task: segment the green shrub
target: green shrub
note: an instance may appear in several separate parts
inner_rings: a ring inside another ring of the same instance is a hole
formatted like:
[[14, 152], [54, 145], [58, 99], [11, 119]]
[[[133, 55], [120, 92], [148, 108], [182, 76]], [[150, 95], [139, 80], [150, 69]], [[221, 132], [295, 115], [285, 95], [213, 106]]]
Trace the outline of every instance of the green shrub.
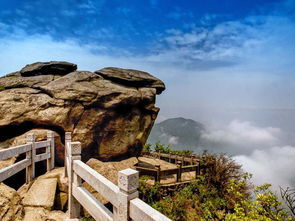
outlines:
[[167, 146], [164, 145], [159, 142], [156, 142], [153, 148], [155, 152], [160, 152], [162, 153], [175, 155], [182, 156], [191, 156], [193, 153], [193, 151], [189, 150], [175, 150], [171, 149], [171, 147], [169, 145]]
[[152, 145], [148, 143], [149, 144], [145, 144], [142, 151], [145, 152], [151, 152], [151, 147]]
[[[178, 221], [206, 221], [211, 220], [215, 221], [219, 220], [232, 221], [250, 221], [254, 220], [263, 221], [288, 221], [295, 220], [282, 205], [278, 198], [270, 189], [271, 185], [267, 184], [255, 188], [250, 184], [251, 174], [245, 173], [241, 170], [241, 166], [236, 163], [232, 158], [222, 154], [209, 154], [205, 151], [200, 157], [200, 161], [204, 168], [201, 175], [195, 180], [188, 185], [178, 191], [164, 197], [161, 194], [159, 183], [152, 187], [146, 184], [147, 177], [141, 178], [139, 186], [140, 196], [143, 200], [162, 213], [173, 220]], [[157, 149], [166, 151], [169, 149], [161, 144], [156, 144]]]

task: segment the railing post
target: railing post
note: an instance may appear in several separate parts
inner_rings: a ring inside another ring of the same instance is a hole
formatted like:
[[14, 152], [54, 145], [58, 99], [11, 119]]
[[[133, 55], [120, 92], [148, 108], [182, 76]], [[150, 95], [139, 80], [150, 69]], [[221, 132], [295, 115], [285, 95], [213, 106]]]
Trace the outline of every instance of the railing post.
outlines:
[[67, 171], [67, 167], [68, 167], [67, 163], [67, 159], [66, 161], [68, 155], [67, 150], [67, 143], [70, 142], [71, 142], [72, 136], [71, 137], [71, 132], [65, 132], [65, 138], [64, 153], [64, 166], [65, 170], [64, 173], [66, 178], [68, 176]]
[[177, 182], [180, 182], [181, 181], [182, 169], [182, 162], [181, 161], [177, 161], [178, 172], [177, 175]]
[[31, 151], [27, 152], [26, 155], [26, 159], [30, 159], [31, 163], [26, 169], [26, 183], [28, 183], [32, 181], [35, 177], [35, 158], [36, 154], [35, 145], [35, 134], [33, 133], [31, 133], [27, 135], [27, 143], [30, 144], [31, 144]]
[[54, 132], [51, 131], [47, 133], [47, 141], [51, 142], [50, 143], [50, 146], [47, 146], [46, 149], [46, 153], [50, 153], [50, 157], [51, 158], [47, 159], [47, 171], [49, 171], [55, 167], [55, 149], [54, 136]]
[[125, 221], [129, 220], [129, 216], [130, 200], [131, 200], [138, 197], [138, 190], [137, 192], [139, 175], [138, 171], [129, 168], [118, 172], [118, 184], [120, 191], [119, 189], [118, 198], [118, 207], [114, 208], [114, 213], [113, 220], [116, 221]]
[[160, 182], [160, 173], [161, 167], [160, 169], [160, 164], [156, 164], [155, 166], [157, 171], [157, 174], [155, 178], [156, 178], [155, 181], [156, 182]]
[[68, 198], [68, 202], [69, 218], [71, 219], [80, 218], [80, 213], [81, 207], [79, 203], [74, 197], [72, 194], [73, 186], [76, 187], [81, 185], [81, 180], [75, 173], [74, 175], [73, 166], [73, 161], [76, 160], [81, 160], [81, 143], [79, 142], [70, 142], [68, 143], [69, 147], [69, 151], [68, 155], [69, 161], [69, 165], [67, 165], [69, 168], [70, 173], [68, 175], [69, 190], [68, 193], [69, 194]]
[[198, 161], [197, 166], [198, 170], [197, 168], [197, 175], [201, 175], [201, 165], [200, 161]]

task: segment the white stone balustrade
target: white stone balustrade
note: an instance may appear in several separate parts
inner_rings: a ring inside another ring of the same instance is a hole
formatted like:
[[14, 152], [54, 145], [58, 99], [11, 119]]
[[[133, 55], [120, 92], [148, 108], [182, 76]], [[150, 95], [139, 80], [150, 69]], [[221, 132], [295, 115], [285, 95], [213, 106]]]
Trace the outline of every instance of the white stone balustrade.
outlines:
[[[32, 133], [27, 135], [27, 144], [17, 146], [6, 149], [0, 150], [0, 160], [5, 160], [10, 158], [24, 153], [26, 154], [26, 158], [7, 167], [0, 170], [0, 182], [10, 177], [24, 169], [26, 169], [26, 183], [31, 182], [35, 177], [35, 163], [40, 161], [47, 160], [47, 172], [54, 168], [54, 133], [50, 131], [47, 135], [47, 141], [35, 142], [35, 135]], [[36, 149], [40, 148], [45, 148], [45, 153], [40, 154], [36, 154]]]
[[[81, 144], [78, 142], [72, 142], [69, 140], [66, 141], [66, 150], [67, 154], [65, 160], [68, 169], [67, 170], [69, 181], [69, 217], [64, 220], [79, 220], [81, 210], [81, 206], [87, 210], [96, 221], [126, 221], [130, 220], [139, 221], [171, 221], [171, 220], [142, 201], [138, 197], [138, 190], [137, 192], [139, 175], [138, 171], [129, 168], [118, 172], [118, 186], [117, 186], [100, 174], [81, 161]], [[113, 213], [109, 210], [89, 192], [82, 186], [82, 179], [86, 182], [102, 196], [113, 205]]]

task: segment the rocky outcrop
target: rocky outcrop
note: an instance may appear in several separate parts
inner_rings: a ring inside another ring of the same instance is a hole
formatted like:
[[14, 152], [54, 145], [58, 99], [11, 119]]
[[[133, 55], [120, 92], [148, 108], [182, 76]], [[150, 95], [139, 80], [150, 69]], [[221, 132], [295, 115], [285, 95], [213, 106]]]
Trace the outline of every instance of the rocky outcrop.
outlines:
[[24, 216], [24, 209], [21, 203], [21, 198], [17, 192], [13, 189], [9, 187], [2, 183], [0, 183], [0, 220], [3, 221], [22, 221]]
[[66, 214], [68, 197], [67, 190], [68, 192], [68, 180], [64, 176], [64, 167], [60, 168], [56, 168], [37, 178], [29, 184], [25, 184], [17, 190], [17, 192], [21, 199], [24, 212], [23, 221], [62, 221], [66, 218]]
[[[115, 68], [105, 68], [96, 72], [76, 71], [76, 65], [65, 62], [39, 62], [25, 67], [21, 71], [10, 74], [0, 78], [0, 134], [0, 146], [8, 140], [34, 129], [48, 129], [56, 132], [64, 141], [64, 132], [69, 131], [73, 132], [73, 140], [82, 142], [82, 160], [87, 160], [91, 157], [103, 160], [122, 159], [137, 155], [141, 150], [148, 136], [156, 118], [159, 108], [155, 107], [155, 96], [165, 89], [163, 82], [147, 73], [135, 70]], [[63, 145], [57, 148], [59, 162], [63, 162]]]
[[26, 66], [20, 70], [21, 75], [25, 77], [31, 76], [42, 75], [56, 75], [56, 74], [60, 75], [64, 75], [77, 70], [77, 65], [71, 63], [65, 62], [56, 62], [52, 61], [54, 62], [37, 62]]
[[164, 89], [165, 91], [165, 86], [162, 81], [154, 77], [148, 73], [146, 72], [128, 69], [123, 69], [111, 67], [107, 68], [105, 68], [95, 72], [96, 73], [102, 76], [106, 79], [107, 79], [120, 83], [118, 84], [128, 85], [132, 87], [149, 87], [157, 89], [157, 93], [161, 93]]

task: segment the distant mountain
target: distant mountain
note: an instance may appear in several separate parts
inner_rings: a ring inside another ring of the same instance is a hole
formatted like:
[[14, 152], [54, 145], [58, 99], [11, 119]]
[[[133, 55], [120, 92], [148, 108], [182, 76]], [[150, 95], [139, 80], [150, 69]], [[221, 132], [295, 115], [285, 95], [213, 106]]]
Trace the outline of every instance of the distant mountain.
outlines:
[[154, 126], [148, 139], [147, 143], [153, 144], [159, 140], [162, 144], [169, 145], [174, 149], [189, 149], [193, 150], [197, 148], [200, 144], [200, 138], [202, 131], [205, 131], [205, 126], [200, 123], [190, 119], [180, 118], [171, 118], [156, 124]]

